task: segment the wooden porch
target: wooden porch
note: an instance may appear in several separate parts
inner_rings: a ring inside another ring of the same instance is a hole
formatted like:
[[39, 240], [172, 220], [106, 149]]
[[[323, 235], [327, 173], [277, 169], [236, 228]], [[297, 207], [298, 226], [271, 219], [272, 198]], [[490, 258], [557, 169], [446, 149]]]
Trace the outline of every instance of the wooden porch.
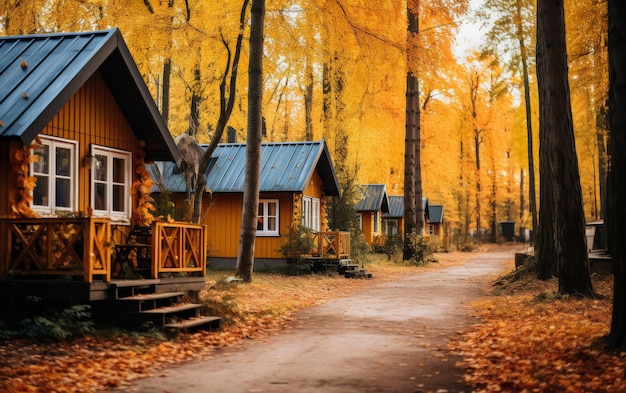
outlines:
[[313, 232], [312, 235], [313, 248], [309, 254], [304, 257], [308, 258], [335, 259], [345, 259], [350, 258], [350, 232], [337, 231], [331, 232], [327, 231], [325, 232]]
[[77, 218], [0, 219], [0, 280], [14, 283], [34, 283], [42, 288], [54, 286], [59, 283], [72, 291], [74, 298], [85, 300], [105, 300], [117, 285], [126, 280], [154, 280], [155, 284], [170, 287], [179, 283], [182, 289], [197, 290], [202, 288], [206, 266], [206, 239], [204, 226], [178, 222], [154, 222], [150, 228], [144, 228], [144, 238], [138, 239], [135, 235], [116, 238], [124, 240], [115, 242], [114, 229], [109, 219], [90, 217]]

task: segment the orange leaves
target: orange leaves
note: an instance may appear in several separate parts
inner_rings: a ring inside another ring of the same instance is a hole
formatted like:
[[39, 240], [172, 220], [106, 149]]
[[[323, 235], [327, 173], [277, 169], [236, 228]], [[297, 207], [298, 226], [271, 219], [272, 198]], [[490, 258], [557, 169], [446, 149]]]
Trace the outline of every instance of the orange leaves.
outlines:
[[150, 226], [155, 219], [154, 215], [152, 214], [156, 209], [152, 203], [154, 201], [150, 195], [151, 193], [151, 189], [154, 183], [147, 169], [146, 168], [144, 159], [145, 155], [143, 148], [146, 142], [140, 139], [139, 144], [140, 148], [137, 154], [138, 157], [135, 161], [135, 171], [138, 176], [138, 180], [134, 181], [131, 189], [139, 196], [138, 205], [134, 212], [134, 219], [138, 226]]
[[[461, 352], [464, 358], [461, 366], [467, 367], [466, 380], [486, 392], [499, 391], [527, 391], [600, 392], [619, 391], [625, 386], [626, 354], [615, 354], [603, 351], [597, 340], [607, 334], [610, 324], [610, 300], [578, 299], [545, 294], [555, 287], [555, 283], [539, 283], [525, 279], [504, 296], [494, 297], [476, 304], [477, 311], [482, 321], [481, 325], [473, 329], [461, 339], [451, 344], [452, 348]], [[594, 285], [604, 293], [610, 293], [610, 283], [605, 280]]]
[[31, 155], [30, 150], [34, 146], [23, 146], [11, 148], [10, 157], [12, 172], [16, 174], [17, 180], [17, 193], [16, 198], [12, 201], [11, 208], [13, 214], [17, 217], [38, 218], [39, 216], [30, 206], [33, 200], [32, 193], [36, 186], [36, 178], [28, 175], [31, 162], [38, 162], [39, 158], [37, 155]]

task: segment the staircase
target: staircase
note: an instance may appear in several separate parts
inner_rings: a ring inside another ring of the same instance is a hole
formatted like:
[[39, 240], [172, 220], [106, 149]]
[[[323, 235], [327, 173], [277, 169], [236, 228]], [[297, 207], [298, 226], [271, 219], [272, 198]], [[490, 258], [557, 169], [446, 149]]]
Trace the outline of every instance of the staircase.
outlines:
[[119, 319], [129, 326], [141, 326], [150, 325], [165, 331], [187, 331], [193, 328], [198, 328], [220, 329], [221, 318], [214, 316], [203, 316], [200, 312], [201, 304], [196, 303], [183, 292], [174, 291], [170, 292], [157, 292], [158, 279], [152, 280], [121, 280], [113, 283], [114, 299], [114, 312]]
[[337, 268], [339, 273], [344, 275], [344, 277], [349, 278], [372, 278], [372, 274], [364, 269], [360, 269], [358, 264], [353, 263], [350, 259], [340, 259], [338, 263], [338, 267]]

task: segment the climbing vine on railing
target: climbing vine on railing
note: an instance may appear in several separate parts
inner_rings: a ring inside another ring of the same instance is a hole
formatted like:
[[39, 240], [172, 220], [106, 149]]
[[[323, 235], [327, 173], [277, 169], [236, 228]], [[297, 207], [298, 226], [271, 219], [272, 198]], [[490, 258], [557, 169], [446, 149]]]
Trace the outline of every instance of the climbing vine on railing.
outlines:
[[151, 196], [151, 189], [154, 183], [145, 165], [145, 152], [143, 149], [145, 146], [145, 141], [141, 140], [139, 143], [140, 148], [135, 161], [135, 172], [137, 176], [137, 180], [132, 185], [133, 192], [138, 194], [138, 206], [134, 211], [134, 219], [137, 225], [142, 226], [150, 226], [155, 219], [155, 216], [151, 213], [157, 210], [153, 204], [154, 200]]
[[14, 217], [33, 218], [38, 218], [39, 216], [36, 212], [32, 210], [31, 205], [33, 198], [33, 191], [36, 186], [37, 177], [29, 176], [30, 163], [39, 161], [39, 156], [35, 154], [30, 154], [30, 150], [40, 148], [41, 142], [37, 137], [34, 145], [23, 145], [11, 149], [10, 157], [12, 172], [16, 174], [17, 178], [17, 194], [11, 205]]

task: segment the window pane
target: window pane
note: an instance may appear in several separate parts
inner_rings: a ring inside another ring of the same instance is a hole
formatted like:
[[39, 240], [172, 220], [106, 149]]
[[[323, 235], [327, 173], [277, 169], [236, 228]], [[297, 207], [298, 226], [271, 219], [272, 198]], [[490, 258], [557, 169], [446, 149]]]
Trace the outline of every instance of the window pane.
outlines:
[[125, 177], [125, 168], [124, 164], [126, 162], [122, 159], [118, 158], [113, 158], [113, 182], [118, 183], [124, 183]]
[[268, 210], [267, 216], [276, 216], [277, 214], [277, 203], [275, 202], [268, 202], [267, 206]]
[[39, 161], [33, 163], [33, 174], [49, 174], [49, 145], [45, 145], [40, 149], [33, 150], [33, 154], [39, 155]]
[[105, 210], [107, 209], [106, 200], [106, 184], [102, 183], [95, 183], [94, 209], [99, 210]]
[[104, 181], [108, 180], [107, 179], [107, 157], [103, 155], [95, 155], [94, 175], [93, 175], [95, 180]]
[[36, 185], [33, 191], [33, 205], [46, 206], [48, 205], [49, 187], [48, 188], [49, 176], [44, 176], [38, 175]]
[[268, 217], [267, 227], [266, 230], [269, 231], [276, 231], [277, 229], [277, 218], [275, 217]]
[[56, 207], [63, 207], [67, 208], [71, 207], [70, 201], [71, 193], [71, 184], [70, 179], [60, 178], [56, 178], [55, 181], [56, 192], [55, 197], [55, 203]]
[[123, 212], [125, 209], [125, 187], [122, 185], [114, 185], [113, 188], [113, 211], [119, 212]]
[[71, 176], [71, 150], [66, 148], [56, 148], [56, 174], [60, 176], [67, 176], [67, 177]]
[[259, 203], [258, 206], [258, 215], [259, 217], [263, 217], [265, 215], [264, 210], [264, 205], [263, 203]]

